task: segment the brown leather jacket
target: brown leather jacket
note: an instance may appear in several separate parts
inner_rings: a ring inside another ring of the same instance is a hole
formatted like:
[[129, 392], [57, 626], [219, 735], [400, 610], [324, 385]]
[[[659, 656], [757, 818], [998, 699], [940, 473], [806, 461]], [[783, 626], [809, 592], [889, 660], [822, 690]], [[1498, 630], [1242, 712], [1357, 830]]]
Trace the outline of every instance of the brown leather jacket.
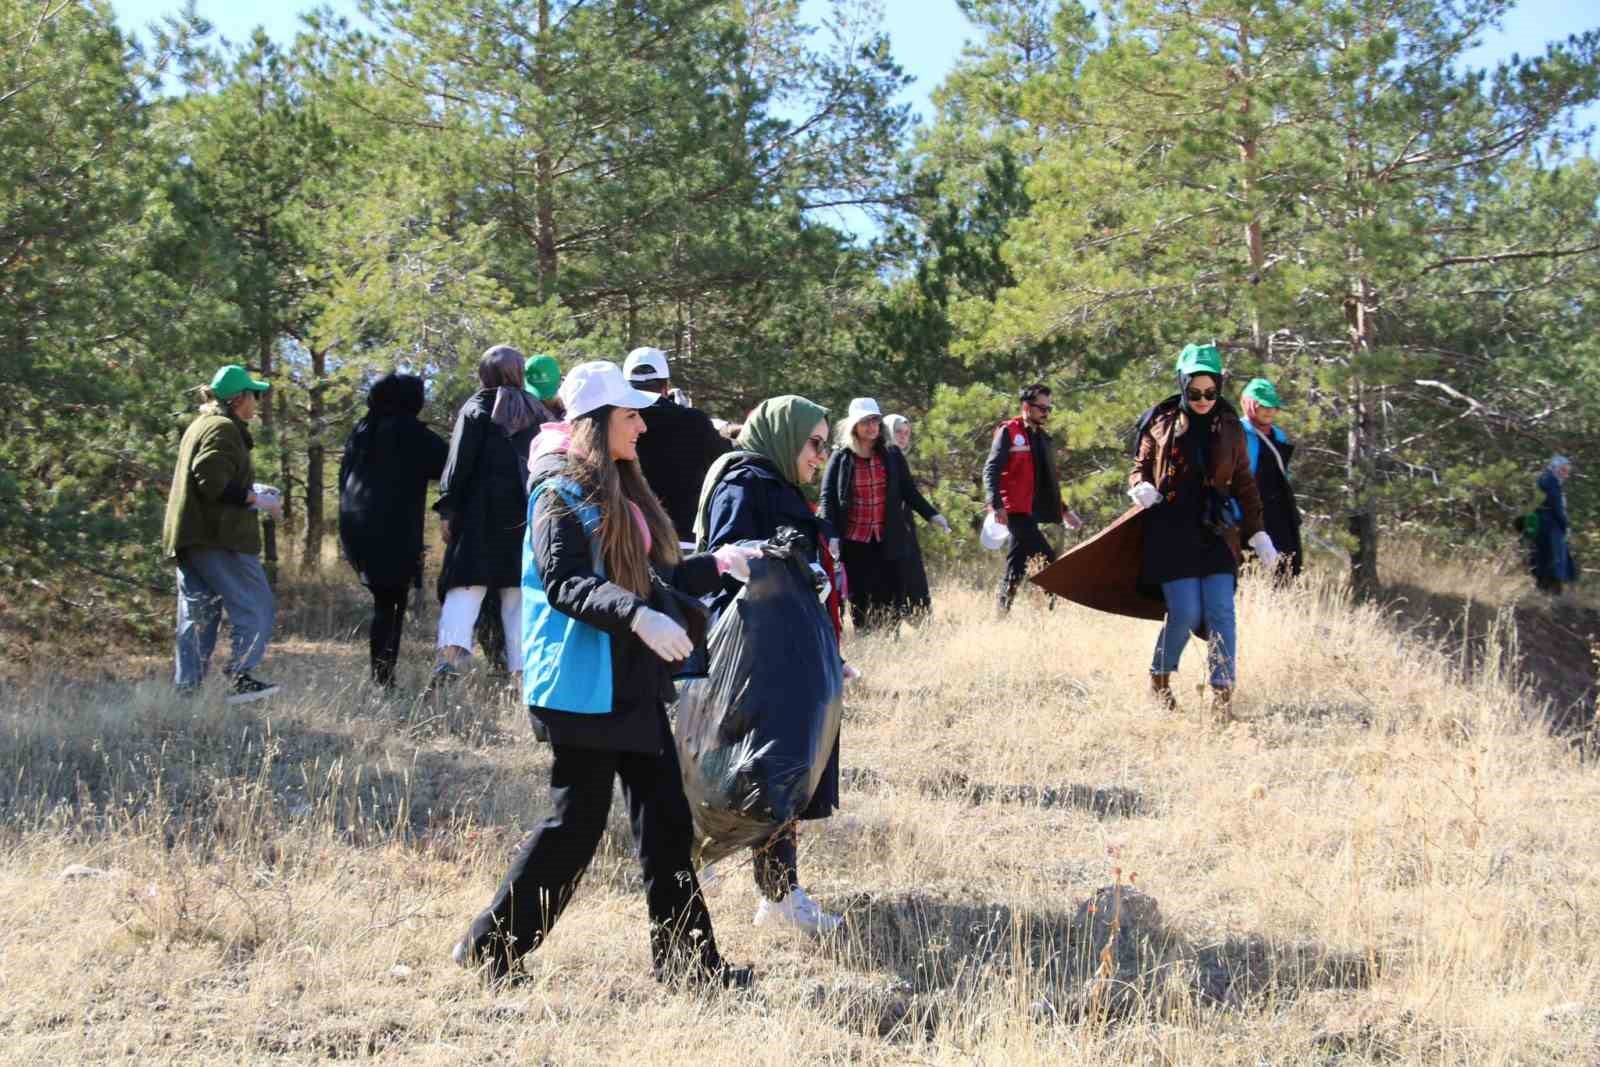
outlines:
[[[1219, 403], [1211, 420], [1213, 440], [1208, 451], [1210, 466], [1206, 483], [1238, 501], [1244, 515], [1235, 536], [1227, 539], [1237, 559], [1241, 553], [1240, 544], [1264, 529], [1260, 494], [1250, 470], [1244, 429], [1237, 416], [1223, 401]], [[1178, 404], [1159, 406], [1139, 440], [1137, 458], [1128, 479], [1130, 488], [1146, 481], [1154, 485], [1168, 502], [1176, 499], [1176, 489], [1171, 461], [1177, 439], [1188, 430], [1189, 421]]]

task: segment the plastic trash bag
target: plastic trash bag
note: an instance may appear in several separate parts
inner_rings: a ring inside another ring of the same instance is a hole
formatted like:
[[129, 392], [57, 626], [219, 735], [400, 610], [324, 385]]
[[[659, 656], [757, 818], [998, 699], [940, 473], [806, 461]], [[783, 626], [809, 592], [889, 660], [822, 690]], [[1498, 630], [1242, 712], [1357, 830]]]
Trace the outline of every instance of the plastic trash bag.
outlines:
[[842, 713], [843, 667], [830, 618], [817, 596], [812, 548], [800, 532], [785, 527], [763, 547], [763, 557], [751, 561], [751, 578], [722, 610], [708, 636], [709, 672], [706, 677], [679, 681], [675, 713], [675, 735], [685, 789], [695, 823], [697, 861], [706, 864], [765, 840], [804, 811], [817, 787], [838, 735]]

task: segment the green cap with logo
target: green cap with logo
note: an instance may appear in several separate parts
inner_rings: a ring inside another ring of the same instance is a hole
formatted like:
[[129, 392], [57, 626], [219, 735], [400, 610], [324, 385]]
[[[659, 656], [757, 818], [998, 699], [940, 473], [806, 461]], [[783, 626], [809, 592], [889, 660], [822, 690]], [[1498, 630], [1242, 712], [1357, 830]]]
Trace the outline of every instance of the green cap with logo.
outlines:
[[1220, 354], [1215, 344], [1200, 345], [1191, 343], [1185, 346], [1177, 360], [1176, 370], [1179, 375], [1209, 374], [1220, 379], [1223, 373]]
[[1254, 401], [1261, 406], [1275, 409], [1283, 406], [1273, 383], [1267, 379], [1258, 377], [1249, 381], [1242, 393], [1243, 398]]
[[542, 401], [547, 401], [553, 398], [558, 392], [562, 376], [558, 362], [551, 356], [543, 354], [536, 354], [527, 358], [525, 365], [525, 390]]
[[210, 390], [217, 399], [223, 401], [230, 401], [246, 391], [257, 392], [266, 392], [270, 387], [268, 382], [255, 380], [245, 368], [237, 364], [224, 366], [217, 370], [210, 382]]

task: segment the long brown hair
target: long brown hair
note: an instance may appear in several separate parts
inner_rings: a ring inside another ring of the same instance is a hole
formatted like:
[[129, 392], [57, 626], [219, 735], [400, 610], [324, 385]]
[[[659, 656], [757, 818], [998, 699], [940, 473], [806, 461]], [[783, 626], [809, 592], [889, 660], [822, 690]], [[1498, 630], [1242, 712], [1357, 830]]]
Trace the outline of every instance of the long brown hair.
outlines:
[[[651, 592], [650, 562], [671, 566], [681, 558], [676, 531], [668, 515], [644, 477], [637, 462], [612, 459], [609, 444], [611, 405], [586, 414], [573, 422], [565, 473], [584, 488], [588, 502], [599, 509], [602, 517], [599, 532], [600, 552], [609, 580], [644, 598]], [[650, 532], [651, 548], [647, 556], [643, 539], [628, 506], [629, 501], [639, 509]]]

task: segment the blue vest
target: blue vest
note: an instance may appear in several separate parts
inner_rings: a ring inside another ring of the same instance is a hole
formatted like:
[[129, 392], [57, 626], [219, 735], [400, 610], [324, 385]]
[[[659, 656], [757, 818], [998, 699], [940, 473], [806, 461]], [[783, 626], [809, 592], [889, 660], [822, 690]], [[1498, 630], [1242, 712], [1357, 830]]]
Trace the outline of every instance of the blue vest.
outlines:
[[[1246, 419], [1242, 421], [1248, 431], [1246, 437], [1247, 449], [1251, 474], [1255, 476], [1257, 472], [1261, 447], [1259, 431]], [[1273, 436], [1275, 441], [1280, 444], [1287, 443], [1287, 437], [1279, 427], [1273, 427]]]
[[598, 508], [587, 502], [580, 486], [569, 478], [555, 477], [542, 482], [529, 496], [523, 558], [522, 589], [523, 688], [525, 701], [532, 706], [573, 713], [595, 715], [612, 713], [613, 694], [610, 635], [551, 607], [533, 557], [534, 508], [546, 489], [558, 492], [576, 513], [589, 540], [592, 564], [596, 573], [605, 577], [596, 539], [601, 518]]

